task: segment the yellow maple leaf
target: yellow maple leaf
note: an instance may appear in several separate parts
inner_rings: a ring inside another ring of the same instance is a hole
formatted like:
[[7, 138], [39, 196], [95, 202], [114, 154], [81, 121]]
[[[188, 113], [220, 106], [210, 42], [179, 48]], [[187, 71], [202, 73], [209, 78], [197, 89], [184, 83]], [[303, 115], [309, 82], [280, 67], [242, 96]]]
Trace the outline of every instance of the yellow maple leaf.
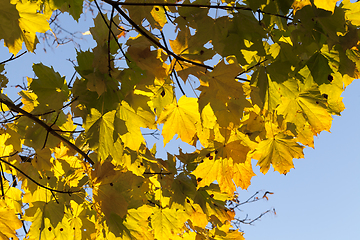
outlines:
[[36, 45], [38, 42], [36, 35], [37, 32], [43, 33], [50, 29], [50, 28], [45, 15], [40, 13], [40, 6], [35, 2], [28, 1], [6, 0], [1, 0], [1, 4], [2, 8], [0, 11], [1, 15], [0, 20], [0, 30], [5, 32], [2, 34], [0, 34], [0, 39], [4, 39], [4, 43], [9, 49], [9, 51], [15, 55], [22, 49], [22, 43], [25, 42], [26, 48], [32, 53], [35, 49]]
[[[201, 164], [191, 173], [195, 175], [198, 183], [198, 188], [210, 185], [210, 184], [216, 180], [219, 184], [220, 188], [222, 192], [226, 192], [230, 195], [234, 192], [236, 188], [234, 182], [239, 188], [246, 189], [250, 185], [250, 181], [253, 176], [256, 176], [253, 172], [250, 160], [242, 162], [237, 162], [230, 158], [226, 158], [214, 159], [212, 155], [208, 154]], [[238, 161], [240, 160], [234, 158]]]
[[6, 204], [3, 199], [0, 199], [0, 239], [3, 240], [7, 240], [10, 238], [15, 239], [19, 239], [17, 238], [15, 230], [20, 228], [21, 226], [22, 228], [22, 222], [16, 217], [14, 209], [10, 209]]
[[12, 136], [8, 133], [5, 133], [4, 130], [0, 130], [0, 133], [4, 133], [0, 135], [0, 156], [9, 156], [10, 153], [13, 152], [14, 149], [12, 145], [11, 145], [6, 141]]
[[271, 164], [275, 170], [285, 175], [293, 166], [293, 158], [304, 158], [303, 149], [304, 147], [299, 145], [294, 138], [280, 133], [274, 136], [273, 138], [269, 138], [260, 142], [254, 153], [252, 157], [255, 159], [258, 159], [258, 163], [256, 164], [260, 166], [260, 171], [265, 174], [269, 169]]
[[45, 149], [38, 150], [35, 155], [33, 161], [32, 159], [31, 163], [34, 167], [35, 168], [40, 171], [42, 170], [46, 170], [49, 171], [52, 169], [53, 165], [53, 160], [51, 156], [52, 153], [51, 152], [49, 148], [43, 148]]
[[232, 180], [233, 174], [233, 163], [232, 159], [228, 159], [226, 158], [222, 159], [210, 160], [209, 158], [205, 158], [203, 162], [191, 173], [195, 175], [198, 183], [198, 188], [208, 186], [216, 180], [219, 184], [221, 191], [229, 193], [231, 195], [236, 189], [234, 184]]
[[154, 18], [155, 21], [154, 26], [160, 29], [167, 23], [167, 20], [165, 12], [165, 8], [158, 6], [154, 6], [150, 13], [153, 18]]
[[297, 96], [293, 98], [289, 98], [285, 97], [282, 98], [282, 103], [277, 107], [277, 111], [279, 114], [284, 116], [287, 122], [294, 122], [298, 126], [304, 126], [308, 122], [313, 132], [316, 134], [320, 133], [322, 131], [330, 131], [332, 120], [331, 114], [327, 111], [326, 100], [315, 87], [314, 87], [301, 92], [296, 92]]
[[158, 120], [158, 124], [164, 123], [162, 134], [164, 138], [164, 146], [172, 139], [175, 134], [178, 134], [178, 137], [183, 141], [190, 144], [194, 144], [194, 138], [197, 131], [196, 124], [200, 122], [200, 116], [198, 108], [198, 103], [196, 98], [189, 98], [183, 95], [179, 100], [177, 104], [173, 103], [165, 107], [160, 116]]
[[[333, 13], [337, 2], [339, 1], [337, 0], [314, 0], [313, 3], [317, 8], [319, 8], [323, 9], [327, 11], [331, 11]], [[293, 8], [295, 12], [308, 5], [312, 5], [312, 1], [308, 0], [297, 0], [292, 4], [292, 8]]]
[[242, 163], [234, 163], [234, 169], [233, 167], [234, 172], [233, 179], [234, 182], [237, 186], [243, 188], [241, 189], [246, 189], [250, 186], [251, 182], [251, 178], [256, 175], [253, 171], [250, 159]]
[[154, 237], [157, 239], [175, 239], [177, 233], [180, 233], [184, 225], [184, 216], [185, 216], [184, 212], [173, 209], [166, 208], [162, 209], [156, 208], [158, 209], [154, 209], [154, 214], [151, 218], [151, 223], [154, 230]]
[[[117, 110], [116, 114], [116, 118], [121, 119], [125, 124], [121, 123], [116, 125], [115, 127], [121, 136], [122, 141], [124, 142], [126, 146], [133, 150], [139, 150], [140, 146], [144, 141], [144, 139], [140, 129], [140, 127], [154, 129], [156, 125], [155, 126], [154, 115], [147, 111], [142, 111], [139, 108], [136, 112], [126, 101], [122, 101]], [[126, 126], [126, 130], [124, 129]]]
[[[200, 103], [202, 97], [205, 93], [203, 92], [209, 92], [212, 98], [216, 98], [217, 101], [221, 100], [226, 103], [229, 99], [229, 97], [234, 98], [239, 98], [239, 96], [243, 95], [243, 84], [237, 81], [235, 78], [242, 70], [238, 63], [232, 58], [228, 57], [227, 61], [232, 63], [230, 64], [225, 64], [225, 61], [222, 61], [217, 64], [212, 72], [209, 72], [200, 79], [201, 86], [197, 89], [202, 90], [200, 97]], [[202, 106], [204, 106], [210, 101], [204, 101], [207, 103]]]
[[339, 1], [337, 0], [314, 0], [314, 3], [317, 8], [319, 8], [329, 11], [334, 12], [335, 7], [337, 2]]
[[350, 0], [345, 0], [341, 2], [341, 4], [345, 10], [345, 16], [347, 20], [351, 21], [352, 24], [358, 26], [360, 25], [360, 17], [359, 19], [360, 11], [360, 2], [351, 3]]

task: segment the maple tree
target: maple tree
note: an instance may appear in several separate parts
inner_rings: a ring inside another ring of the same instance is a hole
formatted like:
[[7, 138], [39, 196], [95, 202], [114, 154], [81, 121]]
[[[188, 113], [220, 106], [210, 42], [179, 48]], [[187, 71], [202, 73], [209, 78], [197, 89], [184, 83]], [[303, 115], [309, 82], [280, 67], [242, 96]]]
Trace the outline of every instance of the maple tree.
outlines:
[[[98, 45], [90, 50], [77, 52], [75, 69], [78, 75], [74, 81], [67, 80], [52, 68], [41, 63], [33, 65], [34, 78], [27, 78], [27, 87], [19, 92], [20, 100], [11, 100], [4, 92], [9, 81], [4, 72], [6, 63], [20, 57], [24, 42], [27, 51], [34, 52], [39, 41], [37, 34], [51, 31], [49, 21], [55, 12], [68, 12], [75, 20], [79, 19], [83, 9], [83, 0], [54, 1], [42, 0], [0, 0], [0, 37], [13, 57], [0, 63], [2, 125], [0, 131], [1, 166], [0, 239], [17, 239], [16, 230], [24, 226], [22, 221], [32, 222], [26, 239], [242, 239], [243, 235], [236, 227], [235, 210], [239, 205], [235, 187], [247, 188], [253, 175], [251, 159], [255, 159], [264, 175], [271, 167], [282, 174], [288, 173], [293, 166], [293, 158], [304, 158], [303, 150], [305, 146], [314, 147], [313, 138], [322, 131], [330, 131], [333, 115], [339, 115], [344, 108], [341, 95], [345, 88], [359, 76], [360, 3], [318, 0], [308, 1], [273, 0], [240, 1], [224, 0], [220, 1], [130, 0], [122, 1], [102, 0], [108, 14], [94, 1], [98, 11], [93, 27], [88, 30]], [[167, 154], [167, 159], [156, 158], [157, 146], [147, 146], [143, 129], [159, 130], [164, 138], [163, 145], [168, 144], [175, 136], [185, 143], [198, 148], [192, 153]], [[188, 78], [195, 79], [199, 86], [191, 92], [184, 89], [184, 85], [192, 85]], [[175, 36], [171, 41], [166, 26], [172, 26]], [[219, 59], [215, 66], [207, 64], [215, 59]], [[74, 123], [73, 119], [81, 119], [81, 124]]]

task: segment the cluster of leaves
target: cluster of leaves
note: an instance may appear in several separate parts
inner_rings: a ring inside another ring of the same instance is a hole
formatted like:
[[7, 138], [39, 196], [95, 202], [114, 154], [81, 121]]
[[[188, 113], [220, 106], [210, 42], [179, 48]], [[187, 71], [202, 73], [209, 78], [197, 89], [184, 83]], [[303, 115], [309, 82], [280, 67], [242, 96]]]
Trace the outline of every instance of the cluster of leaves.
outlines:
[[[5, 94], [1, 94], [2, 125], [0, 131], [1, 192], [0, 207], [0, 239], [17, 238], [16, 231], [26, 220], [32, 223], [27, 235], [28, 239], [242, 239], [242, 233], [233, 227], [237, 197], [235, 193], [236, 187], [247, 188], [253, 175], [251, 159], [256, 159], [262, 173], [266, 173], [271, 166], [283, 175], [293, 168], [293, 158], [304, 158], [303, 151], [304, 146], [314, 147], [313, 138], [322, 131], [330, 131], [332, 115], [339, 115], [344, 108], [341, 95], [344, 90], [359, 75], [360, 3], [319, 0], [309, 1], [274, 0], [238, 1], [225, 0], [215, 3], [208, 0], [185, 1], [165, 0], [131, 0], [121, 1], [103, 0], [110, 10], [108, 14], [103, 14], [101, 7], [90, 31], [98, 46], [86, 51], [78, 51], [76, 70], [79, 76], [71, 85], [52, 68], [41, 64], [32, 65], [36, 78], [28, 78], [28, 88], [19, 92], [21, 103], [12, 102]], [[23, 41], [28, 51], [33, 52], [38, 42], [36, 34], [50, 30], [48, 21], [54, 10], [66, 11], [78, 21], [84, 3], [80, 0], [58, 1], [0, 0], [0, 37], [14, 56], [21, 50]], [[166, 159], [155, 158], [156, 147], [148, 148], [141, 129], [157, 130], [161, 127], [165, 146], [176, 136], [186, 143], [199, 148], [191, 153], [168, 154]], [[198, 81], [199, 86], [194, 93], [186, 93], [182, 86], [190, 84], [189, 77]], [[170, 41], [162, 29], [169, 24], [176, 29], [176, 38]], [[0, 74], [1, 88], [6, 88], [8, 80], [5, 75]], [[207, 60], [221, 58], [215, 66], [206, 65]], [[4, 173], [14, 176], [14, 182], [6, 180]], [[137, 37], [127, 37], [129, 31], [137, 31]], [[175, 86], [182, 92], [182, 96], [175, 96]], [[73, 122], [73, 118], [81, 118], [81, 126]], [[0, 70], [5, 70], [2, 62]]]

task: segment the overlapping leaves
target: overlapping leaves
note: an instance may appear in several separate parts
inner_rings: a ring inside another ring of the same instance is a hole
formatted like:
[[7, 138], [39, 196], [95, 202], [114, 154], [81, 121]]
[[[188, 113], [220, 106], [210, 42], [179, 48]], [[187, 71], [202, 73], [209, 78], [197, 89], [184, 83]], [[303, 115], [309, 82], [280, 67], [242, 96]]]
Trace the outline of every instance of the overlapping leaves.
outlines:
[[[333, 114], [340, 114], [344, 108], [340, 94], [359, 74], [359, 4], [344, 0], [338, 7], [335, 1], [248, 1], [212, 6], [208, 0], [184, 1], [187, 6], [174, 6], [175, 1], [136, 1], [114, 2], [106, 0], [119, 14], [98, 14], [90, 31], [97, 44], [92, 50], [78, 50], [76, 71], [79, 75], [71, 85], [52, 68], [41, 64], [32, 65], [36, 78], [28, 78], [28, 88], [20, 92], [21, 103], [14, 103], [3, 93], [0, 98], [2, 110], [7, 118], [3, 123], [0, 135], [1, 170], [22, 182], [23, 197], [15, 184], [2, 181], [0, 213], [7, 216], [8, 221], [0, 218], [0, 238], [16, 238], [15, 230], [23, 225], [15, 214], [22, 215], [21, 219], [33, 223], [27, 235], [29, 239], [150, 239], [243, 239], [242, 233], [232, 229], [231, 221], [235, 220], [235, 213], [225, 204], [234, 200], [235, 187], [248, 188], [254, 175], [251, 160], [256, 159], [262, 173], [266, 173], [271, 167], [282, 174], [288, 173], [294, 166], [293, 158], [304, 158], [303, 150], [305, 146], [314, 147], [313, 137], [323, 131], [330, 131]], [[35, 33], [49, 30], [48, 19], [54, 9], [69, 12], [77, 21], [82, 11], [82, 1], [15, 1], [1, 0], [0, 17], [0, 36], [11, 53], [18, 54], [24, 41], [27, 49], [33, 52], [38, 41]], [[175, 136], [183, 142], [198, 147], [193, 153], [167, 154], [167, 158], [158, 159], [156, 145], [150, 150], [144, 137], [144, 130], [160, 130], [164, 140], [160, 145], [170, 145]], [[127, 37], [120, 43], [117, 37], [135, 29], [141, 34]], [[168, 40], [166, 27], [173, 24], [177, 32]], [[194, 77], [198, 88], [193, 90], [183, 89], [184, 84], [192, 85]], [[0, 74], [1, 88], [7, 87], [6, 75]], [[217, 8], [222, 14], [213, 16], [209, 8]], [[221, 60], [210, 65], [207, 60], [218, 56]], [[125, 14], [133, 21], [123, 24]], [[174, 88], [179, 88], [186, 95], [180, 96]], [[20, 210], [23, 203], [28, 203], [26, 211]]]

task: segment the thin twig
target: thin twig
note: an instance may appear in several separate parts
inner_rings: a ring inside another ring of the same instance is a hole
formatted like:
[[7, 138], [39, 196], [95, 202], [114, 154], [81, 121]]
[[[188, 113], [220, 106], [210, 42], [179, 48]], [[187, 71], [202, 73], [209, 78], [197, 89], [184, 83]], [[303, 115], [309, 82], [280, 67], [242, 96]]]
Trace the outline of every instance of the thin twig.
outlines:
[[[171, 72], [173, 73], [177, 83], [182, 93], [182, 94], [186, 96], [185, 92], [182, 87], [176, 73], [175, 73], [175, 69], [173, 69], [174, 71]], [[168, 47], [166, 42], [165, 35], [164, 35], [162, 30], [160, 30], [161, 35], [165, 46], [168, 50]], [[170, 63], [172, 60], [171, 55], [169, 57], [170, 59]]]
[[248, 219], [247, 216], [243, 219], [241, 219], [235, 218], [235, 220], [241, 223], [250, 225], [256, 221], [258, 220], [265, 215], [270, 212], [275, 212], [275, 211], [274, 207], [273, 209], [270, 209], [260, 214], [260, 215], [253, 219]]
[[[108, 34], [108, 74], [111, 78], [111, 60], [110, 47], [111, 35], [111, 31], [109, 31]], [[111, 16], [110, 14], [110, 19], [113, 19], [114, 11], [114, 7], [112, 7]], [[114, 21], [110, 21], [109, 25], [109, 29], [111, 29], [111, 26], [113, 22]]]
[[12, 56], [8, 59], [1, 62], [0, 63], [1, 64], [3, 64], [16, 59], [20, 57], [26, 53], [28, 52], [26, 51], [20, 54], [15, 57], [13, 53]]
[[[56, 110], [51, 110], [49, 111], [44, 113], [38, 114], [33, 114], [33, 116], [44, 116], [48, 114], [50, 114], [56, 112]], [[75, 97], [68, 103], [63, 106], [60, 110], [65, 108], [69, 106], [78, 99], [78, 96]]]
[[1, 190], [2, 197], [3, 199], [5, 195], [4, 191], [3, 178], [4, 173], [3, 175], [3, 169], [2, 164], [0, 164], [1, 170], [0, 176], [0, 180]]
[[167, 172], [162, 172], [158, 173], [150, 172], [146, 172], [142, 173], [145, 174], [160, 175], [169, 175], [173, 173]]
[[109, 30], [114, 38], [121, 52], [127, 61], [131, 62], [127, 57], [120, 44], [118, 41], [116, 36], [109, 25], [102, 13], [100, 8], [96, 0], [94, 1], [103, 20]]
[[[45, 138], [44, 144], [42, 148], [43, 150], [45, 148], [49, 133], [49, 131], [48, 131]], [[57, 121], [60, 114], [60, 112], [59, 112], [56, 117], [55, 120], [49, 127], [52, 128], [52, 127], [56, 122]]]

